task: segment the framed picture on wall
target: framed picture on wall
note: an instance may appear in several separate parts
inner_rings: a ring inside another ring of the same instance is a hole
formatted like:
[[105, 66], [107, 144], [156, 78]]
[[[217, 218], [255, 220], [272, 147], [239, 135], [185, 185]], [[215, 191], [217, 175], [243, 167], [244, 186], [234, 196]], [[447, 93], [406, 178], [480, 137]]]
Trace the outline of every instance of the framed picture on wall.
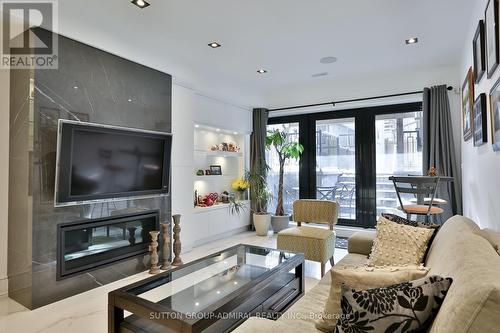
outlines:
[[490, 92], [490, 101], [491, 123], [492, 135], [493, 151], [500, 151], [500, 78], [492, 88]]
[[477, 147], [481, 146], [487, 142], [487, 97], [485, 93], [481, 93], [474, 103], [473, 116], [473, 129], [474, 133], [473, 134], [474, 146]]
[[474, 88], [473, 71], [471, 66], [468, 71], [467, 75], [462, 87], [462, 112], [463, 128], [463, 132], [464, 140], [467, 141], [472, 137], [473, 108], [474, 102]]
[[485, 46], [484, 25], [484, 21], [480, 20], [474, 37], [473, 44], [474, 73], [475, 82], [479, 83], [484, 74], [486, 70]]
[[500, 60], [498, 39], [499, 29], [499, 0], [489, 0], [485, 12], [485, 22], [486, 44], [487, 73], [487, 77], [490, 78], [493, 74], [498, 66]]

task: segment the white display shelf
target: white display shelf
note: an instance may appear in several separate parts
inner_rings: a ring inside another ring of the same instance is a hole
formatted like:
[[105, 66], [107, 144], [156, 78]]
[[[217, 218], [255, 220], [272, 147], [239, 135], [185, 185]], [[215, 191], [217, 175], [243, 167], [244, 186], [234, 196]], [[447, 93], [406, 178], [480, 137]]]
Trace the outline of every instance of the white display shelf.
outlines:
[[[213, 206], [207, 207], [194, 207], [194, 212], [197, 213], [209, 212], [211, 211], [225, 209], [229, 209], [230, 204], [228, 203], [222, 203]], [[249, 200], [241, 200], [243, 201], [239, 201], [239, 202], [244, 204], [247, 205], [249, 204]]]
[[240, 177], [237, 175], [207, 175], [201, 176], [195, 175], [195, 181], [216, 181], [222, 178], [227, 178], [236, 179]]
[[242, 158], [244, 153], [240, 152], [218, 151], [210, 151], [199, 149], [195, 149], [194, 152], [197, 155], [205, 156], [210, 157], [210, 156], [217, 157]]

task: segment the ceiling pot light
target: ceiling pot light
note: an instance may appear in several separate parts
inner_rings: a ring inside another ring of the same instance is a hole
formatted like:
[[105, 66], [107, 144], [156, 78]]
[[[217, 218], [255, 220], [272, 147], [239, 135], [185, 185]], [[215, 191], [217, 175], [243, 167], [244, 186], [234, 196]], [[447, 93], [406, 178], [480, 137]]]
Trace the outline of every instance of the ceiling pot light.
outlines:
[[142, 9], [149, 6], [150, 4], [144, 0], [132, 0], [131, 3]]
[[419, 41], [417, 37], [411, 37], [413, 38], [406, 39], [405, 43], [408, 45], [419, 43], [417, 42]]
[[208, 46], [210, 46], [212, 48], [218, 48], [222, 46], [220, 43], [214, 41], [214, 42], [209, 43]]
[[319, 73], [317, 73], [310, 75], [314, 78], [323, 76], [327, 76], [328, 74], [328, 72], [323, 72]]
[[324, 57], [320, 59], [320, 63], [325, 64], [329, 64], [337, 62], [338, 58], [331, 56], [326, 56], [328, 57]]
[[267, 70], [264, 69], [260, 69], [256, 71], [260, 74], [263, 74], [267, 73]]

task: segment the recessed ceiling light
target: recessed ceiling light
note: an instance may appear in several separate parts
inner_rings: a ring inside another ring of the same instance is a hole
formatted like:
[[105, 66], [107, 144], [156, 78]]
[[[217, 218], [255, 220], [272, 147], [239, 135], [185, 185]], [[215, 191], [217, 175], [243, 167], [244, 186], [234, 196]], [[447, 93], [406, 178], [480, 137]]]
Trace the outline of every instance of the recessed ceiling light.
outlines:
[[256, 71], [260, 74], [263, 74], [267, 73], [267, 70], [264, 69], [260, 69]]
[[328, 74], [328, 72], [320, 72], [322, 73], [317, 73], [310, 75], [315, 78], [316, 77], [327, 76]]
[[133, 0], [130, 2], [142, 9], [150, 5], [149, 3], [143, 0]]
[[73, 86], [74, 89], [78, 89], [78, 86], [74, 85], [76, 86]]
[[335, 63], [338, 59], [338, 58], [331, 56], [327, 56], [329, 57], [324, 57], [320, 59], [320, 63], [324, 64], [328, 64]]
[[237, 132], [233, 132], [234, 135], [237, 135], [239, 133]]
[[197, 124], [195, 124], [195, 128], [198, 128], [201, 127]]
[[405, 41], [407, 45], [419, 43], [417, 42], [419, 41], [417, 37], [413, 37], [411, 38], [405, 40], [407, 41]]
[[222, 45], [217, 42], [214, 41], [214, 42], [209, 43], [208, 46], [210, 46], [212, 48], [218, 48], [222, 46]]
[[126, 101], [131, 102], [132, 102], [132, 99], [130, 98]]
[[220, 129], [217, 128], [216, 131], [219, 132], [220, 132]]

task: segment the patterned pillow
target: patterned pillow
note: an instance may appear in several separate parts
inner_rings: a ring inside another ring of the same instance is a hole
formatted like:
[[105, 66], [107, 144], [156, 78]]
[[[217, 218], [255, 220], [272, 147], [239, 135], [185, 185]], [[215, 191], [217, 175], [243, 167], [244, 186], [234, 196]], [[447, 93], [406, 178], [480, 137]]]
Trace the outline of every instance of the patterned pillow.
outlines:
[[381, 216], [376, 226], [377, 232], [367, 264], [370, 266], [390, 266], [419, 265], [423, 262], [428, 245], [428, 243], [434, 232], [434, 229], [415, 227], [396, 223], [388, 220]]
[[343, 283], [354, 288], [360, 290], [384, 287], [408, 281], [422, 278], [426, 276], [429, 269], [425, 267], [421, 266], [391, 267], [372, 267], [342, 266], [337, 265], [330, 271], [331, 277], [331, 283], [329, 295], [326, 301], [325, 306], [320, 318], [315, 323], [316, 328], [324, 332], [331, 332], [337, 324], [337, 320], [342, 311], [340, 304]]
[[341, 333], [384, 332], [388, 333], [399, 332], [411, 332], [422, 331], [431, 325], [441, 305], [452, 282], [452, 278], [443, 278], [436, 276], [430, 276], [422, 279], [381, 288], [359, 291], [353, 290], [344, 285], [341, 303], [342, 313], [334, 332]]

